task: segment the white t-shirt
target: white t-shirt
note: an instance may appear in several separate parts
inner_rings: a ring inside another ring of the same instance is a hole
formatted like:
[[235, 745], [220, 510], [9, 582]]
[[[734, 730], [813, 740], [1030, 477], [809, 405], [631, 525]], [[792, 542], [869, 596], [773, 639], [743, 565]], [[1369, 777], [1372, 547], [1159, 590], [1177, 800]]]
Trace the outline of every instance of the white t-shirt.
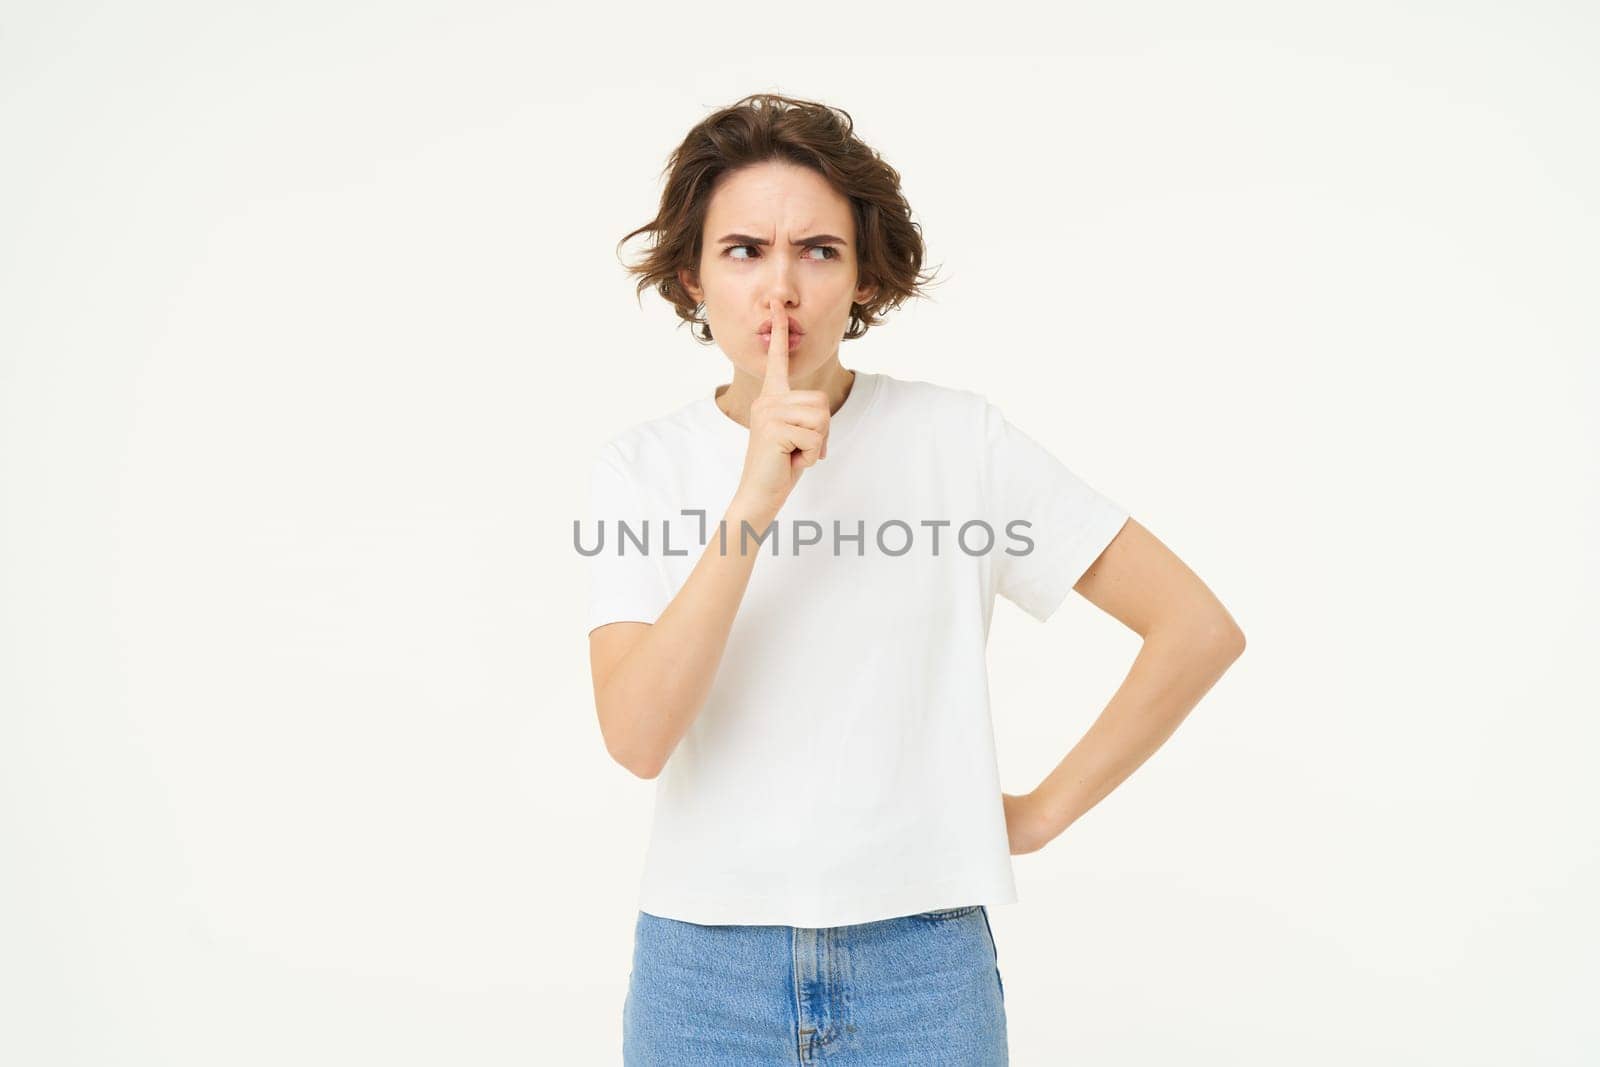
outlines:
[[[805, 470], [763, 541], [706, 702], [656, 778], [654, 815], [638, 906], [649, 914], [702, 924], [848, 925], [945, 908], [1017, 901], [988, 698], [986, 646], [996, 592], [1045, 621], [1122, 527], [1128, 513], [1077, 476], [978, 393], [858, 370], [844, 404], [831, 416], [827, 458]], [[604, 520], [604, 548], [591, 558], [590, 628], [621, 620], [655, 622], [710, 544], [736, 546], [740, 530], [718, 528], [740, 480], [749, 431], [722, 412], [710, 393], [608, 440], [593, 462], [592, 509], [580, 545], [592, 551]], [[620, 518], [633, 537], [618, 537]]]

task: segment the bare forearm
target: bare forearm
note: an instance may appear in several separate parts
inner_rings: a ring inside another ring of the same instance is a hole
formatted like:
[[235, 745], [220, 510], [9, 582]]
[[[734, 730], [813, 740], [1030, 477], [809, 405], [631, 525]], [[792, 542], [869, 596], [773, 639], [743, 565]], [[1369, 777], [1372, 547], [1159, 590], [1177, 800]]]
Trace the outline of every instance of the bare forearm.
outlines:
[[1124, 682], [1080, 741], [1033, 791], [1047, 822], [1047, 838], [1060, 833], [1117, 787], [1157, 750], [1242, 652], [1243, 636], [1229, 624], [1152, 629], [1146, 636]]
[[705, 704], [760, 548], [754, 535], [745, 548], [741, 522], [747, 522], [758, 535], [774, 518], [736, 498], [721, 517], [726, 524], [726, 551], [715, 525], [710, 528], [705, 549], [684, 584], [643, 637], [614, 668], [595, 698], [613, 756], [642, 777], [655, 777]]

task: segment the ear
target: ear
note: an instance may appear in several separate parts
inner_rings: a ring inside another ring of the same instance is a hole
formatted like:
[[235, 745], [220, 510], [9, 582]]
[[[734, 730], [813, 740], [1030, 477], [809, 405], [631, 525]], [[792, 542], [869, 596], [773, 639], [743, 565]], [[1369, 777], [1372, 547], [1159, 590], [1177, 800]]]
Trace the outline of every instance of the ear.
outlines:
[[877, 294], [879, 287], [875, 284], [857, 286], [854, 299], [857, 304], [864, 304], [873, 299]]
[[695, 283], [695, 273], [686, 268], [680, 268], [677, 272], [677, 278], [680, 288], [685, 292], [697, 303], [703, 302], [703, 293]]

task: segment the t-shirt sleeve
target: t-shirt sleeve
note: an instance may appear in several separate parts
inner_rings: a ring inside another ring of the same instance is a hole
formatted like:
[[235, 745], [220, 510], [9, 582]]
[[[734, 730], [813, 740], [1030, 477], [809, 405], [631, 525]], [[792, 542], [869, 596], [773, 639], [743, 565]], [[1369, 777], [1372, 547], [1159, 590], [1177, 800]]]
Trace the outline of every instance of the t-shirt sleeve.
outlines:
[[608, 446], [594, 457], [591, 475], [590, 517], [582, 536], [582, 545], [592, 549], [604, 530], [602, 550], [588, 558], [590, 582], [589, 629], [617, 621], [639, 621], [653, 624], [672, 598], [664, 575], [655, 556], [644, 552], [636, 541], [620, 536], [618, 520], [625, 521], [635, 536], [643, 541], [647, 518], [652, 531], [648, 543], [652, 552], [657, 551], [662, 517], [648, 516], [634, 487], [612, 448]]
[[1118, 503], [1096, 490], [1032, 438], [1010, 423], [995, 405], [986, 401], [984, 421], [990, 512], [994, 516], [996, 592], [1040, 621], [1048, 620], [1082, 576], [1121, 529], [1130, 515]]

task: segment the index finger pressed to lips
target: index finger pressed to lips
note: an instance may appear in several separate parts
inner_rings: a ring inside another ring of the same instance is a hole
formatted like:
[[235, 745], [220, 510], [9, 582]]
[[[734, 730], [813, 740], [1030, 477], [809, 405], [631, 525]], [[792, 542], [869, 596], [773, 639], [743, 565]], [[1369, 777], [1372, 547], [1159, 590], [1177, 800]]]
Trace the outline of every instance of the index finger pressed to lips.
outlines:
[[781, 301], [773, 300], [770, 304], [772, 327], [762, 393], [781, 393], [789, 391], [788, 372], [789, 362], [787, 317]]

